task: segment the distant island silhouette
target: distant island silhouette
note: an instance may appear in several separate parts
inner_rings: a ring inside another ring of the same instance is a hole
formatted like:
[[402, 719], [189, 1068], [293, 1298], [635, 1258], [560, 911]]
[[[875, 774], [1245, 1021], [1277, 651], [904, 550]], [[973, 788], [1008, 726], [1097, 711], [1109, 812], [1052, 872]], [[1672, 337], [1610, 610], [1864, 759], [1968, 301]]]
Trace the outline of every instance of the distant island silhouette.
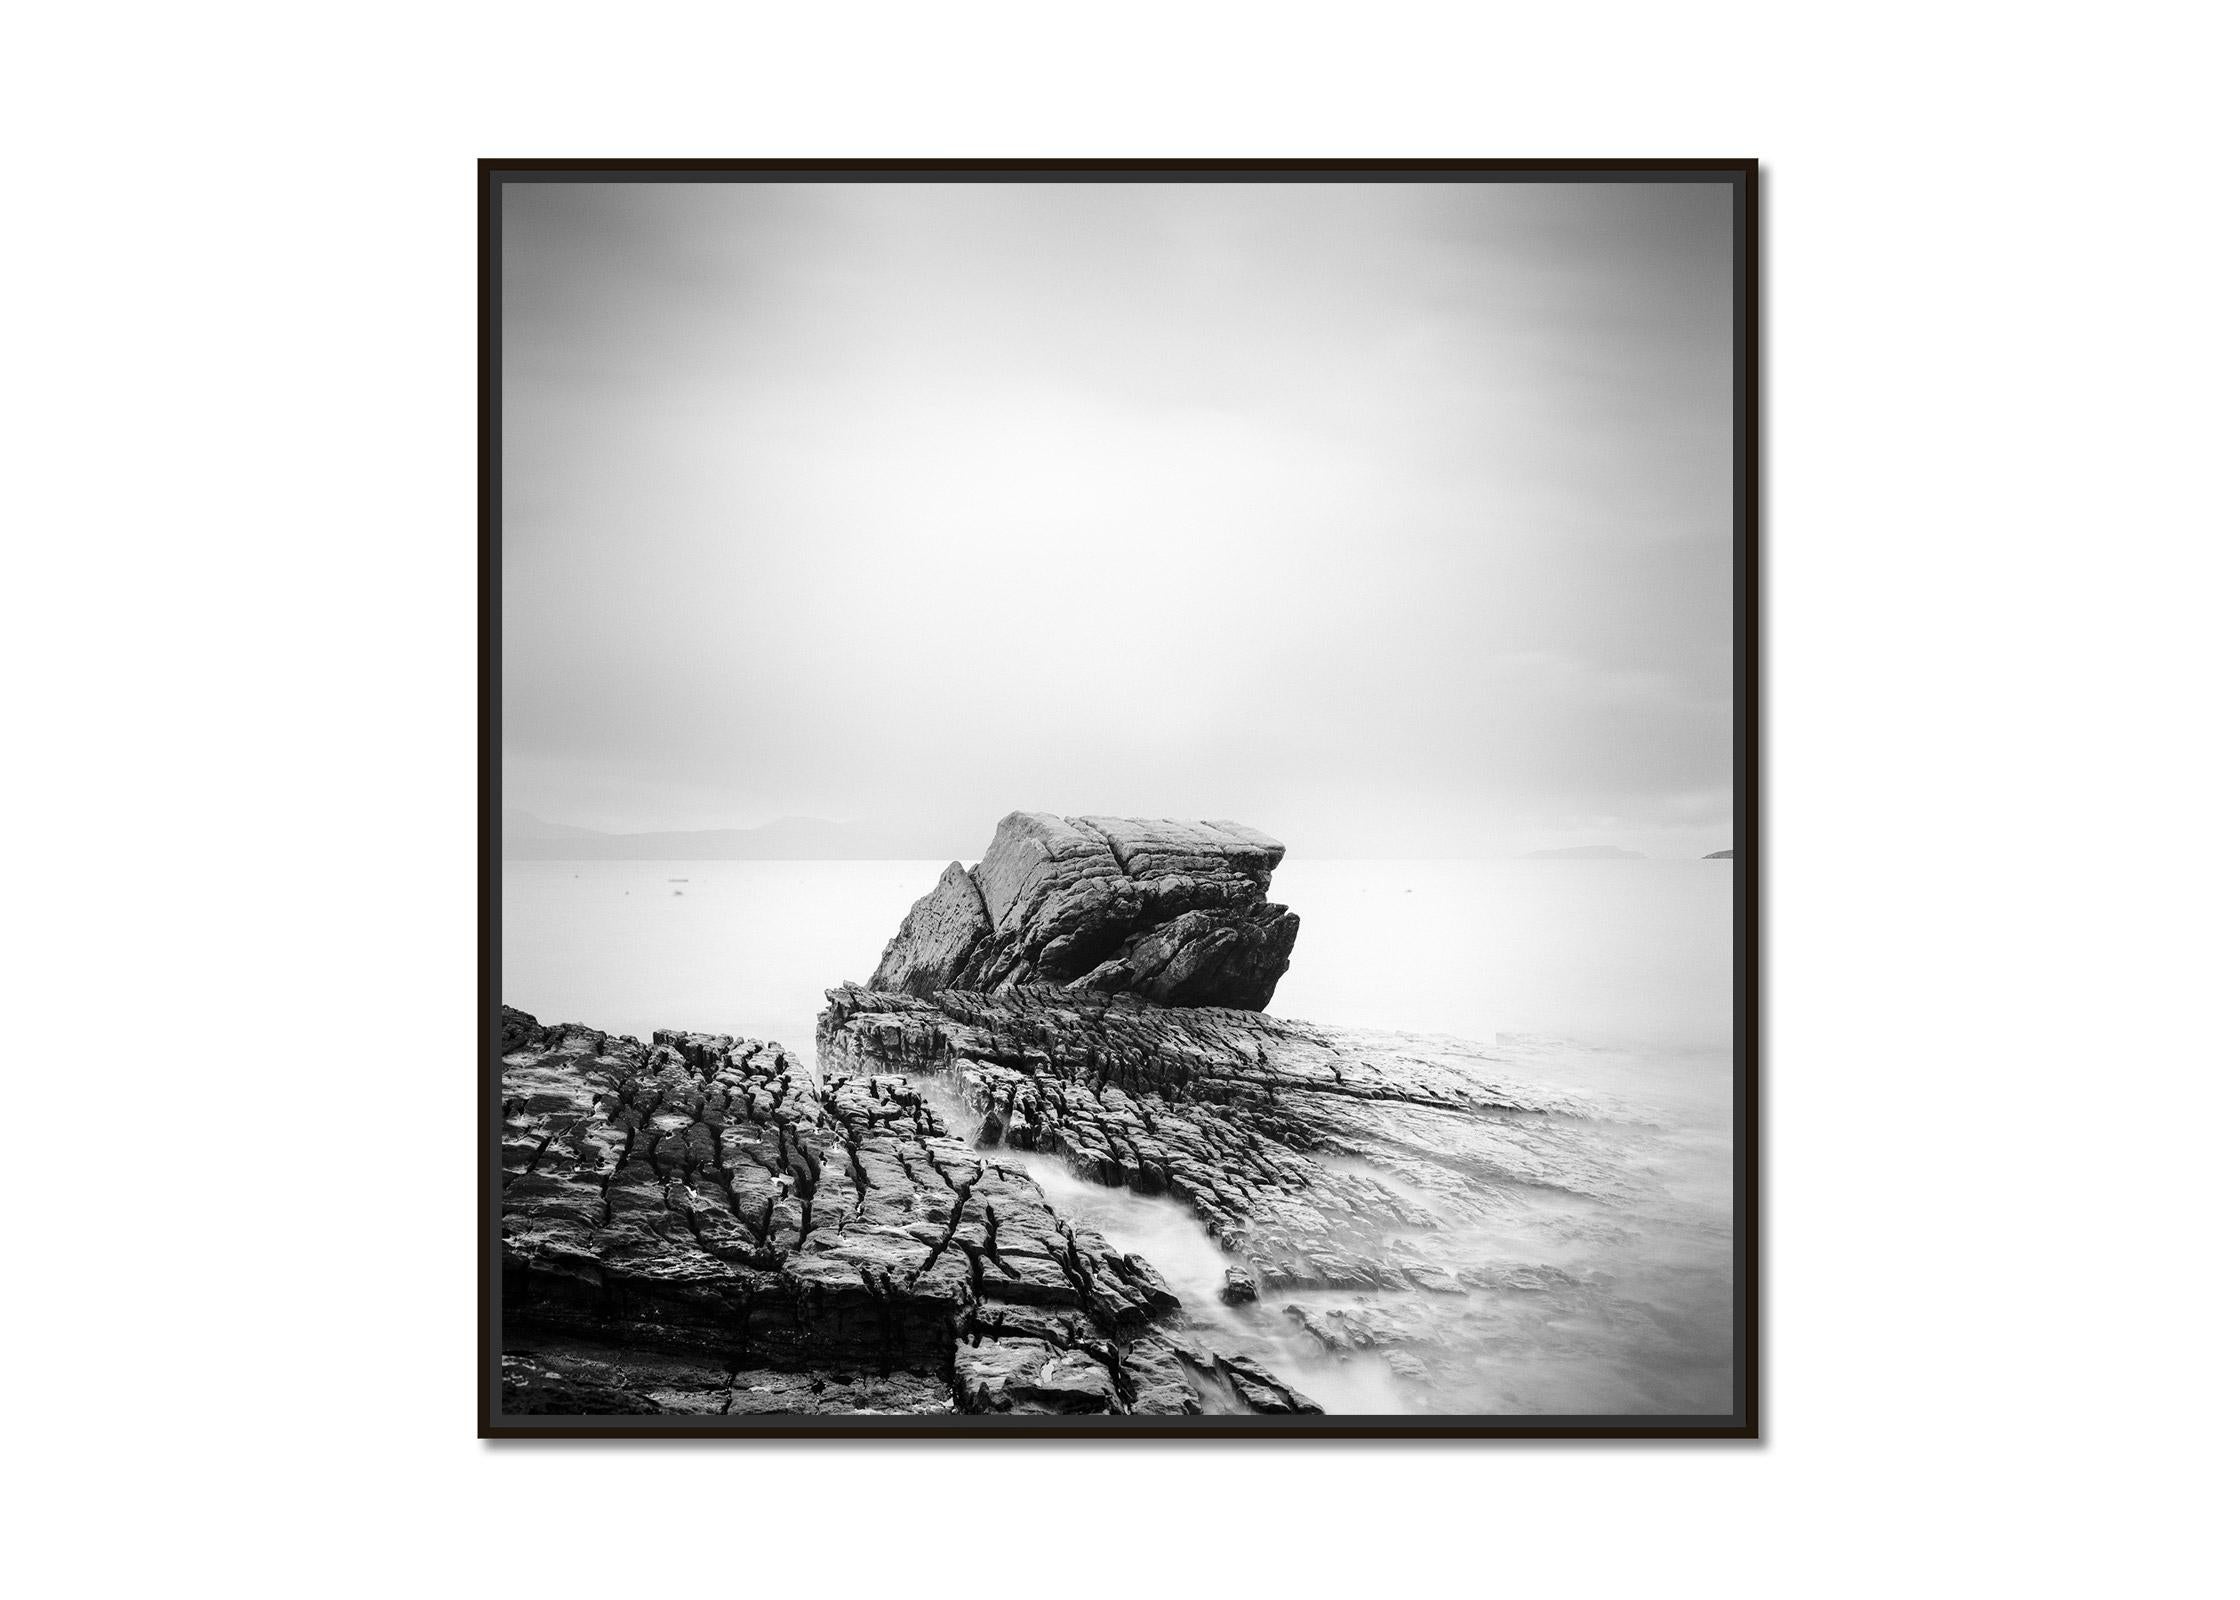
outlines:
[[1707, 860], [1726, 859], [1733, 859], [1736, 853], [1732, 848], [1709, 853], [1701, 859]]

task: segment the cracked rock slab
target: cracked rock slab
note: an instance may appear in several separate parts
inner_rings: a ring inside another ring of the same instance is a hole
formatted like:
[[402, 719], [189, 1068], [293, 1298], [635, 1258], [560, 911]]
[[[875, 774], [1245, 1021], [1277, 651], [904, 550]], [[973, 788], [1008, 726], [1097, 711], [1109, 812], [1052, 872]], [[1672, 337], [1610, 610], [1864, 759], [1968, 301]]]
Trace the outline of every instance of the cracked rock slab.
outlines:
[[[898, 1074], [821, 1074], [779, 1046], [722, 1035], [658, 1031], [650, 1044], [573, 1024], [548, 1026], [510, 1007], [503, 1012], [502, 1277], [503, 1397], [508, 1412], [697, 1414], [1002, 1412], [1007, 1414], [1178, 1413], [1259, 1408], [1266, 1397], [1248, 1374], [1214, 1389], [1170, 1384], [1156, 1352], [1136, 1349], [1172, 1320], [1177, 1301], [1152, 1267], [1057, 1214], [1025, 1172], [953, 1136], [916, 1086]], [[1290, 1410], [1314, 1410], [1311, 1401], [1284, 1390]]]
[[926, 996], [955, 988], [997, 992], [1026, 984], [1048, 984], [1106, 993], [1134, 993], [1165, 1004], [1264, 1008], [1288, 965], [1299, 924], [1295, 914], [1266, 898], [1285, 846], [1261, 832], [1237, 823], [1013, 813], [1003, 819], [980, 861], [970, 869], [952, 862], [931, 891], [913, 906], [870, 979], [871, 989]]
[[[1654, 1133], [1600, 1102], [1516, 1083], [1496, 1052], [1458, 1040], [1324, 1028], [1237, 1009], [1163, 1007], [1135, 997], [1048, 987], [911, 996], [844, 987], [830, 991], [817, 1036], [820, 1059], [833, 1072], [901, 1074], [943, 1096], [980, 1149], [1049, 1155], [1088, 1182], [1179, 1201], [1233, 1261], [1214, 1292], [1242, 1323], [1317, 1361], [1378, 1360], [1421, 1410], [1450, 1408], [1456, 1389], [1497, 1387], [1503, 1363], [1631, 1341], [1653, 1348], [1660, 1337], [1600, 1273], [1575, 1274], [1514, 1251], [1522, 1238], [1621, 1236], [1657, 1187], [1637, 1141]], [[1197, 1362], [1173, 1349], [1158, 1382], [1217, 1380], [1249, 1403], [1275, 1399], [1275, 1375], [1241, 1351], [1204, 1352]], [[1644, 1392], [1644, 1410], [1670, 1397]]]
[[1455, 1220], [1492, 1218], [1516, 1206], [1519, 1189], [1543, 1189], [1595, 1204], [1630, 1198], [1635, 1180], [1609, 1157], [1608, 1141], [1565, 1114], [1583, 1109], [1558, 1097], [1493, 1088], [1482, 1061], [1457, 1042], [1347, 1033], [1236, 1010], [1160, 1007], [1132, 997], [1027, 988], [994, 995], [952, 991], [923, 999], [846, 987], [831, 991], [819, 1028], [820, 1059], [845, 1071], [913, 1074], [938, 1079], [981, 1121], [974, 1137], [985, 1146], [1057, 1155], [1086, 1180], [1183, 1201], [1224, 1249], [1241, 1259], [1227, 1297], [1247, 1301], [1261, 1288], [1405, 1289], [1465, 1293], [1455, 1269], [1479, 1264], [1440, 1260], [1440, 1236]]

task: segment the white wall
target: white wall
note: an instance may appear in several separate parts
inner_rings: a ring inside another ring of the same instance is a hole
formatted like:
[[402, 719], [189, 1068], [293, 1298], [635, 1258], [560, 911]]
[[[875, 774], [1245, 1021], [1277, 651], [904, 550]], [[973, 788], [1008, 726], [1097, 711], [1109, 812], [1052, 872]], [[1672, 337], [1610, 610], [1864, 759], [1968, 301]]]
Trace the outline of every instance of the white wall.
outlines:
[[[2228, 40], [2210, 6], [1202, 7], [985, 7], [969, 41], [956, 7], [518, 6], [39, 8], [12, 23], [8, 208], [8, 676], [13, 685], [10, 1250], [11, 1557], [30, 1593], [734, 1590], [939, 1593], [1172, 1584], [1187, 1592], [2203, 1592], [2213, 1517], [2229, 1516], [2231, 1035], [2232, 338]], [[496, 1448], [472, 1440], [473, 159], [477, 155], [866, 154], [1757, 154], [1767, 165], [1771, 846], [1769, 1440], [1760, 1447]]]

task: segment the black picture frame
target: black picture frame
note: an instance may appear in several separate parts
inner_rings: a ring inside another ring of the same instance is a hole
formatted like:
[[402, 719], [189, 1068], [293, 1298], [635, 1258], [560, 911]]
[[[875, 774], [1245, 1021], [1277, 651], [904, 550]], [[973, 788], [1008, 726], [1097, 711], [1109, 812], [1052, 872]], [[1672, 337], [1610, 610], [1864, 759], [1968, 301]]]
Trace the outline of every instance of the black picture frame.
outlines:
[[[482, 1439], [808, 1438], [1601, 1439], [1755, 1440], [1761, 1436], [1763, 1194], [1761, 1187], [1760, 887], [1762, 879], [1760, 520], [1760, 178], [1756, 159], [1521, 160], [1418, 160], [1030, 160], [484, 159], [478, 163], [478, 1010], [473, 1057], [477, 1131], [477, 1431]], [[1563, 182], [1728, 183], [1734, 190], [1734, 915], [1734, 1410], [1727, 1416], [1576, 1416], [1048, 1417], [952, 1415], [932, 1417], [508, 1416], [498, 1411], [501, 1345], [500, 818], [501, 565], [500, 198], [505, 185], [594, 179], [604, 182], [772, 182], [792, 177], [832, 181], [1156, 181]]]

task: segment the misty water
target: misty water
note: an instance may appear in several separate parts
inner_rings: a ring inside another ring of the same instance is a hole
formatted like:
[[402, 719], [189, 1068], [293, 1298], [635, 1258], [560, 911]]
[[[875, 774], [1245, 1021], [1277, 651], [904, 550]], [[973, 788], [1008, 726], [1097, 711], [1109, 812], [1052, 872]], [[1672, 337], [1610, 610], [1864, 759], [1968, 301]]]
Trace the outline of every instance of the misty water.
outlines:
[[[1333, 1412], [1720, 1413], [1727, 1409], [1732, 1342], [1731, 864], [1723, 861], [1290, 861], [1279, 869], [1273, 896], [1299, 911], [1302, 932], [1270, 1013], [1339, 1027], [1448, 1035], [1487, 1046], [1488, 1072], [1502, 1088], [1563, 1103], [1638, 1197], [1621, 1208], [1589, 1203], [1559, 1188], [1519, 1185], [1500, 1216], [1450, 1220], [1446, 1244], [1505, 1274], [1502, 1288], [1465, 1297], [1275, 1290], [1260, 1305], [1232, 1310], [1217, 1299], [1225, 1259], [1179, 1202], [1086, 1184], [1055, 1157], [1004, 1155], [1033, 1173], [1057, 1209], [1158, 1265], [1194, 1317], [1246, 1342], [1267, 1365]], [[503, 998], [547, 1021], [576, 1021], [642, 1038], [664, 1026], [772, 1039], [813, 1060], [815, 1019], [827, 986], [865, 979], [909, 905], [936, 880], [942, 862], [505, 862], [503, 882]], [[1467, 1330], [1468, 1350], [1433, 1383], [1346, 1332], [1427, 1324]]]

